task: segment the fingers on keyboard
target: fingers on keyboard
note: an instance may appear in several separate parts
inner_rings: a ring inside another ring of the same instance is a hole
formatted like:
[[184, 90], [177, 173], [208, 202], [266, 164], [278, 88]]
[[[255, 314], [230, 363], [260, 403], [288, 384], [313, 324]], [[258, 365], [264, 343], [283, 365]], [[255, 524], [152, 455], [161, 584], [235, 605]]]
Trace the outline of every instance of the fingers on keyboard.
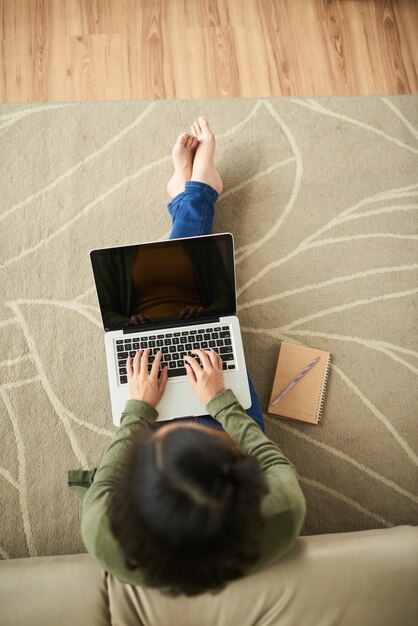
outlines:
[[126, 363], [128, 356], [134, 357], [138, 350], [149, 349], [149, 355], [148, 370], [150, 371], [156, 355], [161, 349], [162, 355], [159, 371], [168, 364], [168, 377], [187, 376], [183, 357], [187, 354], [195, 359], [201, 367], [201, 361], [196, 354], [190, 352], [197, 349], [206, 350], [212, 349], [219, 354], [222, 360], [222, 370], [235, 369], [234, 356], [230, 328], [226, 326], [215, 326], [210, 328], [200, 329], [194, 329], [186, 331], [134, 337], [116, 340], [116, 352], [118, 364], [120, 384], [127, 384]]

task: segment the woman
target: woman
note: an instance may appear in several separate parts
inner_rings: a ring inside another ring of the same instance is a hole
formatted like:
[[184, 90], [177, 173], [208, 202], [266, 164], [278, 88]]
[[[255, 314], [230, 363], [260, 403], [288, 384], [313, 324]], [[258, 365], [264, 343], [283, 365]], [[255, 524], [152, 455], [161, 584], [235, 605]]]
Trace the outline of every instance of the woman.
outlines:
[[[232, 391], [224, 388], [221, 358], [213, 351], [197, 350], [185, 357], [188, 380], [195, 394], [207, 406], [208, 416], [155, 422], [158, 414], [155, 408], [160, 400], [167, 381], [167, 369], [158, 372], [162, 354], [158, 353], [149, 372], [147, 349], [127, 361], [129, 398], [121, 419], [121, 424], [88, 490], [83, 490], [82, 536], [87, 549], [96, 557], [103, 568], [125, 583], [155, 587], [168, 594], [193, 596], [208, 591], [220, 591], [228, 582], [267, 567], [290, 549], [300, 532], [305, 514], [305, 501], [297, 480], [295, 469], [276, 445], [265, 436], [262, 412], [250, 379], [252, 406], [245, 412]], [[211, 234], [215, 203], [224, 186], [214, 164], [215, 140], [204, 117], [193, 124], [190, 134], [179, 135], [172, 154], [175, 170], [167, 188], [173, 199], [168, 206], [173, 222], [172, 238]], [[189, 310], [188, 316], [193, 317], [198, 311]]]

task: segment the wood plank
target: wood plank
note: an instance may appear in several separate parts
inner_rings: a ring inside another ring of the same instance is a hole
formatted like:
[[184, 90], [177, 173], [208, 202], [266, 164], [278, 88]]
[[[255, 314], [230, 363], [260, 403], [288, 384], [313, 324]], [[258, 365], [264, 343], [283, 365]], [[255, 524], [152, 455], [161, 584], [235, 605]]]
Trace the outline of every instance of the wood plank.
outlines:
[[140, 0], [0, 0], [0, 28], [2, 32], [0, 102], [31, 102], [76, 100], [244, 97], [397, 94], [418, 92], [418, 2], [414, 0]]

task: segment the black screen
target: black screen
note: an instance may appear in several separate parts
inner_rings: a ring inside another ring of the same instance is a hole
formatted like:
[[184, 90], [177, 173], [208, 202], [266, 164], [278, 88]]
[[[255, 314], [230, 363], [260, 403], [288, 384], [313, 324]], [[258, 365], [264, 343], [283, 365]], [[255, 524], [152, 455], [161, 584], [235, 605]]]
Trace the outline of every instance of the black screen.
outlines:
[[156, 324], [184, 321], [188, 324], [197, 318], [201, 319], [236, 314], [234, 255], [232, 234], [224, 234], [195, 237], [122, 247], [94, 250], [90, 254], [104, 326], [106, 330], [110, 330]]

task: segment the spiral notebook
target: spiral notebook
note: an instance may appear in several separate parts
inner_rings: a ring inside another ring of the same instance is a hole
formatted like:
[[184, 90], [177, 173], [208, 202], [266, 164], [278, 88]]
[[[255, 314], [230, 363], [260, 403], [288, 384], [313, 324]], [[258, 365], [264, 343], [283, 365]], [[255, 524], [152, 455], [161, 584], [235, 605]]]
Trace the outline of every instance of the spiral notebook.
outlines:
[[[272, 391], [267, 411], [270, 414], [281, 417], [316, 424], [320, 421], [325, 397], [325, 392], [329, 370], [331, 356], [329, 352], [282, 341], [279, 349], [279, 353]], [[276, 405], [271, 404], [275, 399], [308, 365], [316, 357], [320, 358]]]

